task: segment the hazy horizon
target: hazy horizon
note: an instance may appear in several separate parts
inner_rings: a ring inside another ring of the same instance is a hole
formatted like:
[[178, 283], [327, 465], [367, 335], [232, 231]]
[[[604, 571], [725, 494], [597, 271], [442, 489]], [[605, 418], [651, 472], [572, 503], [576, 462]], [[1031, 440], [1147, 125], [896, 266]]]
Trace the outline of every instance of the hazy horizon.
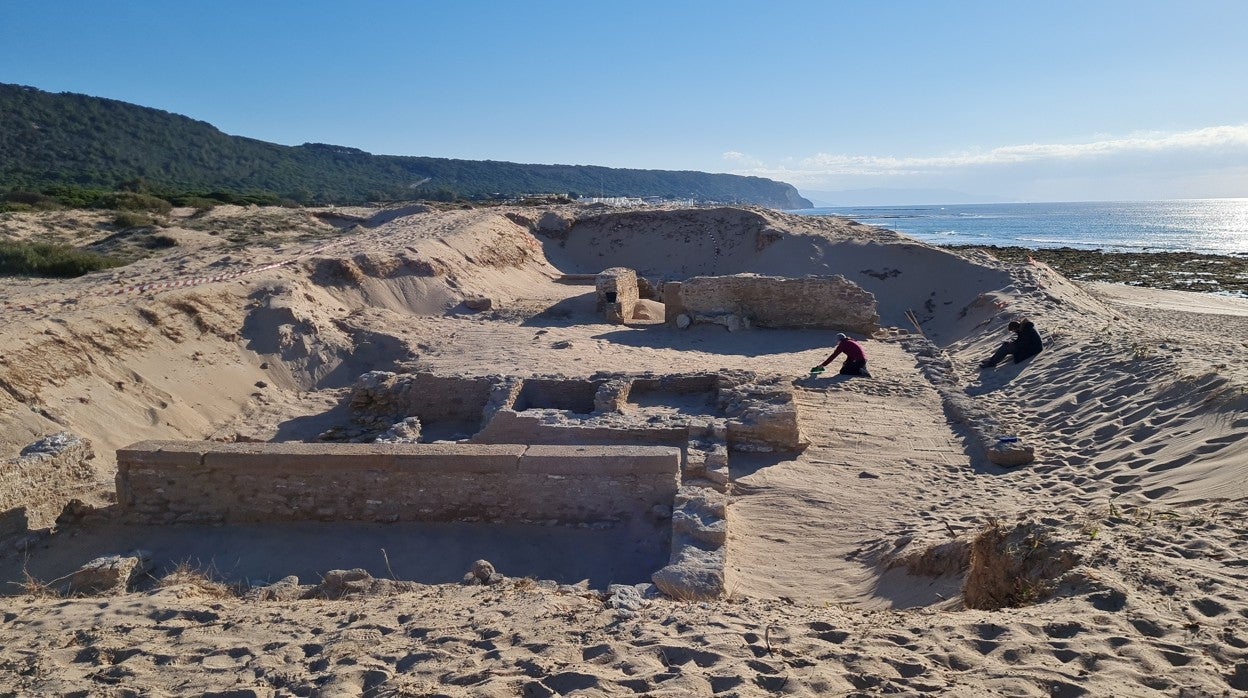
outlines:
[[1248, 197], [1248, 93], [1235, 87], [1248, 71], [1248, 45], [1239, 35], [1248, 23], [1248, 2], [1213, 0], [1181, 7], [1167, 2], [1059, 2], [1025, 6], [994, 3], [842, 5], [803, 0], [773, 6], [732, 0], [716, 3], [603, 2], [588, 9], [575, 2], [396, 4], [370, 0], [346, 6], [322, 0], [196, 4], [66, 0], [10, 5], [0, 29], [0, 79], [53, 92], [77, 92], [161, 109], [211, 123], [226, 133], [283, 144], [329, 142], [379, 154], [729, 173], [769, 177], [808, 191], [887, 189], [964, 191], [1014, 201], [1127, 201]]
[[[942, 197], [932, 196], [907, 196], [911, 189], [878, 189], [827, 191], [798, 189], [802, 196], [813, 202], [815, 208], [889, 207], [946, 205], [955, 206], [985, 206], [997, 204], [1038, 204], [1083, 203], [1143, 203], [1165, 201], [1247, 200], [1247, 197], [1174, 197], [1151, 199], [1071, 199], [1055, 201], [1028, 200], [950, 192], [953, 196]], [[844, 203], [833, 202], [829, 199], [840, 197]]]

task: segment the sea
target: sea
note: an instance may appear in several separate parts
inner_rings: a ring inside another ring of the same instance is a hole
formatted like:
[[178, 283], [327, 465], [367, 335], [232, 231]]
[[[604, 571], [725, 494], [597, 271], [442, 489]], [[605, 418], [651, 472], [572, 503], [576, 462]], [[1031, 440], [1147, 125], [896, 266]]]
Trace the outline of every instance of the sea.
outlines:
[[1022, 203], [811, 208], [794, 212], [802, 215], [841, 215], [865, 224], [890, 229], [928, 243], [942, 246], [967, 245], [1024, 247], [1034, 249], [1064, 247], [1112, 252], [1191, 252], [1248, 257], [1248, 198], [1119, 202]]

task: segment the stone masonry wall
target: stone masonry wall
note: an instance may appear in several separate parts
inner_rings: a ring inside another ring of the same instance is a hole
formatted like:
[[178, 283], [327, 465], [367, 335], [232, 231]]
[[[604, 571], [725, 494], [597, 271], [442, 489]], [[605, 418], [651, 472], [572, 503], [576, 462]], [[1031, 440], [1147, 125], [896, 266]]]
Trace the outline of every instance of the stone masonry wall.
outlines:
[[640, 296], [637, 276], [635, 270], [619, 267], [603, 270], [597, 277], [596, 284], [597, 312], [601, 313], [609, 322], [620, 324], [627, 322], [633, 318], [633, 313]]
[[479, 520], [584, 522], [627, 519], [644, 515], [657, 505], [670, 507], [678, 485], [681, 452], [677, 448], [646, 446], [540, 446], [464, 444], [360, 444], [238, 443], [147, 441], [118, 450], [117, 500], [124, 519], [144, 523], [216, 523], [312, 520], [389, 522]]
[[68, 433], [63, 432], [46, 437], [24, 449], [20, 456], [0, 462], [0, 541], [10, 536], [25, 533], [27, 529], [50, 527], [74, 492], [90, 484], [95, 479], [95, 469], [89, 461], [95, 456], [90, 442]]
[[446, 420], [472, 422], [481, 422], [483, 410], [489, 400], [494, 381], [487, 377], [445, 376], [422, 372], [398, 374], [381, 371], [373, 371], [360, 376], [353, 387], [351, 406], [355, 411], [368, 414], [418, 416], [427, 421]]
[[753, 326], [779, 328], [828, 328], [870, 334], [880, 327], [875, 296], [841, 275], [792, 278], [740, 274], [731, 276], [695, 277], [664, 286], [664, 299], [667, 323], [682, 326], [699, 322], [712, 322], [726, 325], [731, 329]]
[[487, 426], [471, 438], [471, 442], [485, 444], [532, 443], [543, 444], [592, 444], [599, 445], [622, 444], [683, 444], [688, 438], [688, 426], [684, 424], [635, 424], [623, 419], [600, 418], [585, 420], [568, 420], [554, 410], [530, 410], [522, 412], [499, 410]]

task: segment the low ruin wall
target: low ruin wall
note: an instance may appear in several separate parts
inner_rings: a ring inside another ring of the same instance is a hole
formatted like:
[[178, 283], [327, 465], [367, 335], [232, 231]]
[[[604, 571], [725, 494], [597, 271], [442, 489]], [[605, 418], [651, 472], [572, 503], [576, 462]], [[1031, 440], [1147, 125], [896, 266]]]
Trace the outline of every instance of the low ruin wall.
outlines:
[[605, 420], [569, 420], [549, 411], [525, 411], [499, 410], [485, 428], [471, 438], [471, 442], [485, 444], [529, 443], [548, 444], [585, 444], [600, 445], [623, 444], [657, 444], [682, 445], [690, 438], [688, 425], [674, 425], [652, 426], [645, 424], [626, 424]]
[[875, 296], [843, 276], [810, 276], [794, 278], [740, 274], [731, 276], [697, 277], [664, 285], [663, 298], [667, 322], [682, 326], [703, 321], [729, 325], [730, 329], [753, 326], [761, 327], [812, 329], [816, 328], [837, 329], [867, 334], [879, 329], [879, 318]]
[[68, 433], [63, 432], [46, 437], [22, 450], [21, 456], [0, 462], [0, 543], [33, 529], [51, 527], [71, 496], [89, 487], [95, 478], [95, 467], [89, 462], [95, 455], [90, 442]]
[[635, 270], [617, 267], [605, 270], [596, 277], [596, 310], [612, 323], [621, 324], [632, 319], [635, 307], [640, 297], [638, 279]]
[[124, 519], [144, 523], [215, 523], [313, 520], [380, 522], [478, 520], [585, 522], [628, 519], [647, 514], [655, 505], [670, 507], [678, 485], [681, 452], [677, 448], [649, 446], [539, 446], [471, 444], [407, 444], [239, 443], [147, 441], [117, 451], [118, 505]]

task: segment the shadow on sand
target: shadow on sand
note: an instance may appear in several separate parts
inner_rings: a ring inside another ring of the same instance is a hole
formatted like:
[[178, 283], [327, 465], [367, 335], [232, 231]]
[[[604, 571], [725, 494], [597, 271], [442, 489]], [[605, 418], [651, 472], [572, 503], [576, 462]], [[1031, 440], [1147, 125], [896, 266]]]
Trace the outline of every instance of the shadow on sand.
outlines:
[[659, 324], [609, 331], [592, 337], [623, 346], [667, 350], [696, 351], [713, 354], [737, 356], [758, 356], [796, 353], [818, 348], [828, 348], [829, 353], [836, 343], [836, 330], [786, 330], [757, 328], [746, 331], [730, 332], [724, 327], [709, 325], [697, 325], [683, 330]]
[[571, 324], [586, 323], [600, 323], [604, 321], [595, 311], [597, 302], [595, 293], [592, 292], [564, 299], [548, 307], [544, 310], [522, 322], [520, 326], [531, 327], [542, 327], [565, 326]]
[[469, 522], [384, 524], [336, 522], [293, 522], [256, 524], [147, 526], [113, 524], [77, 527], [55, 534], [30, 551], [26, 560], [10, 557], [0, 563], [1, 594], [19, 593], [25, 573], [43, 582], [65, 577], [94, 558], [137, 550], [150, 552], [155, 567], [151, 575], [159, 578], [183, 563], [228, 583], [267, 583], [295, 574], [303, 584], [317, 583], [328, 570], [363, 568], [375, 577], [434, 584], [459, 582], [477, 559], [488, 559], [502, 575], [575, 583], [587, 579], [595, 589], [614, 583], [631, 584], [648, 582], [652, 573], [667, 563], [670, 547], [670, 528], [641, 522], [599, 529], [569, 525]]

